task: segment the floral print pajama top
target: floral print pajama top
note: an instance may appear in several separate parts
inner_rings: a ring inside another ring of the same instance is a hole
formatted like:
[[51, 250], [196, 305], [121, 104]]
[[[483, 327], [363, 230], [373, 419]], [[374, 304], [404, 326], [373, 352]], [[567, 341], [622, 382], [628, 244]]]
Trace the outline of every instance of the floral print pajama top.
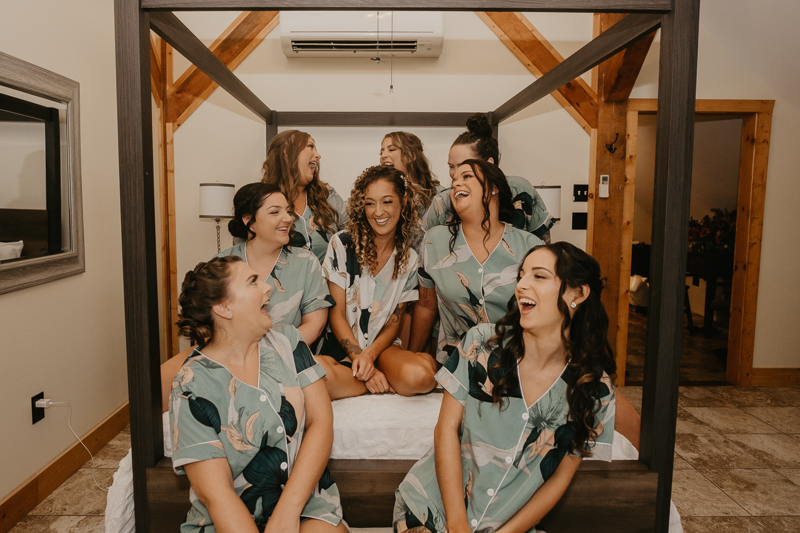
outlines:
[[[328, 286], [322, 277], [319, 262], [312, 252], [304, 248], [284, 246], [271, 272], [264, 281], [272, 287], [268, 309], [271, 316], [273, 327], [284, 325], [299, 327], [302, 322], [302, 316], [321, 309], [331, 307], [334, 303], [329, 294]], [[246, 242], [242, 242], [221, 252], [218, 256], [237, 255], [247, 263]]]
[[[562, 374], [539, 399], [525, 398], [517, 376], [517, 382], [506, 398], [506, 407], [500, 411], [492, 402], [492, 380], [486, 376], [499, 357], [485, 346], [494, 331], [494, 324], [482, 324], [470, 330], [457, 350], [435, 376], [437, 380], [464, 408], [460, 437], [464, 500], [471, 530], [480, 533], [495, 531], [511, 518], [555, 472], [564, 456], [569, 453], [569, 444], [574, 432], [574, 422], [570, 420], [566, 396], [568, 379], [573, 370], [566, 365]], [[395, 525], [408, 527], [425, 526], [434, 533], [447, 532], [443, 503], [436, 474], [434, 452], [432, 448], [410, 471], [396, 492]], [[615, 390], [608, 376], [604, 373], [598, 387], [601, 399], [596, 403], [595, 420], [596, 440], [588, 442], [587, 447], [599, 459], [610, 461], [614, 431]]]
[[[225, 458], [230, 466], [235, 490], [248, 509], [260, 531], [264, 530], [290, 475], [301, 444], [305, 428], [305, 418], [303, 388], [324, 377], [325, 372], [314, 360], [310, 351], [294, 327], [285, 326], [270, 330], [260, 342], [260, 373], [257, 387], [243, 383], [233, 376], [226, 367], [204, 355], [201, 349], [195, 349], [173, 380], [169, 409], [174, 451], [173, 466], [176, 473], [183, 476], [185, 464], [217, 458]], [[301, 518], [314, 518], [336, 525], [342, 520], [342, 513], [337, 486], [326, 469], [301, 513]], [[181, 528], [181, 533], [215, 533], [215, 528], [207, 510], [192, 489], [189, 495], [192, 506]]]
[[[552, 227], [555, 222], [551, 217], [546, 206], [538, 193], [527, 179], [515, 176], [506, 176], [512, 194], [515, 211], [513, 226], [532, 233], [541, 238]], [[422, 226], [426, 231], [436, 226], [447, 224], [452, 211], [450, 194], [451, 188], [442, 190], [434, 197], [430, 207], [424, 215]]]
[[539, 237], [506, 224], [502, 239], [482, 264], [475, 258], [459, 226], [452, 254], [449, 247], [451, 235], [448, 226], [433, 227], [426, 235], [423, 243], [419, 271], [419, 285], [428, 289], [436, 287], [440, 323], [436, 359], [443, 364], [454, 351], [468, 330], [480, 323], [494, 323], [505, 315], [508, 301], [513, 295], [517, 280], [519, 262], [532, 247], [543, 244]]
[[[396, 281], [392, 279], [395, 264], [396, 250], [379, 273], [373, 278], [368, 266], [360, 266], [357, 260], [352, 239], [347, 231], [336, 233], [331, 240], [322, 268], [324, 278], [345, 290], [346, 296], [346, 318], [359, 345], [363, 349], [369, 346], [379, 334], [399, 304], [418, 300], [418, 281], [417, 276], [418, 256], [413, 248], [409, 249], [409, 256], [405, 270], [399, 273]], [[329, 326], [318, 350], [319, 354], [330, 356], [342, 364], [349, 365], [350, 361], [346, 353], [341, 347]]]
[[[318, 227], [314, 221], [314, 214], [306, 201], [306, 206], [302, 215], [295, 220], [294, 227], [295, 233], [289, 245], [297, 247], [304, 247], [312, 251], [317, 258], [320, 264], [323, 263], [332, 233], [324, 231], [323, 229]], [[345, 202], [333, 187], [329, 187], [328, 202], [331, 206], [338, 214], [338, 224], [333, 225], [334, 233], [340, 229], [346, 228], [347, 222], [347, 216]]]

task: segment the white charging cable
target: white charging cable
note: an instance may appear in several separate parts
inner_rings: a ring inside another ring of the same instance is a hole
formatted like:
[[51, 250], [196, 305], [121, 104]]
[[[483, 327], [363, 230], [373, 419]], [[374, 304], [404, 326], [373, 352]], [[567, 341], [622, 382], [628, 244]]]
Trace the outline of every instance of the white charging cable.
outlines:
[[72, 411], [71, 404], [67, 402], [54, 402], [49, 399], [41, 399], [36, 401], [36, 407], [41, 408], [48, 408], [52, 406], [65, 406], [69, 408], [68, 419], [68, 426], [71, 432], [86, 450], [89, 454], [92, 462], [92, 475], [95, 485], [102, 491], [108, 492], [110, 488], [103, 488], [98, 482], [95, 475], [95, 467], [94, 456], [82, 440], [73, 429], [71, 425], [71, 417]]

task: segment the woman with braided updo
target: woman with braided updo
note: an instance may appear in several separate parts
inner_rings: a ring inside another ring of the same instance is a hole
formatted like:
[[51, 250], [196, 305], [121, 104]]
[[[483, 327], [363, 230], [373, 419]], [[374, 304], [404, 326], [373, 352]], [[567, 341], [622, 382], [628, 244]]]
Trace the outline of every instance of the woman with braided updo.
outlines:
[[419, 237], [415, 199], [420, 190], [399, 171], [390, 167], [374, 166], [365, 170], [355, 182], [348, 204], [348, 228], [332, 237], [322, 268], [335, 304], [329, 315], [329, 327], [317, 353], [322, 355], [317, 358], [328, 373], [327, 383], [332, 399], [361, 395], [367, 392], [376, 393], [396, 391], [404, 396], [428, 392], [434, 388], [435, 361], [428, 354], [405, 351], [397, 338], [399, 326], [408, 303], [418, 300], [417, 271], [418, 256], [414, 246]]
[[172, 459], [175, 472], [189, 476], [191, 508], [180, 530], [185, 533], [199, 533], [205, 531], [332, 533], [347, 533], [342, 517], [338, 489], [326, 467], [333, 441], [333, 413], [323, 378], [325, 374], [294, 326], [273, 328], [268, 310], [271, 286], [260, 281], [258, 273], [238, 256], [231, 255], [200, 263], [185, 276], [179, 301], [181, 308], [178, 323], [181, 335], [189, 337], [197, 346], [172, 381], [169, 408], [174, 454]]

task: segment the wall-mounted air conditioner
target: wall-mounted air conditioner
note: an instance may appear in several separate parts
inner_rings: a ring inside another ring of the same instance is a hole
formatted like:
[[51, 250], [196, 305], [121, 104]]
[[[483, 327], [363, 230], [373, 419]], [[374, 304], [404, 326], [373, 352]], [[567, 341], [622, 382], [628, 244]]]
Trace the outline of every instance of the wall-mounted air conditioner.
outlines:
[[441, 12], [379, 11], [324, 11], [320, 12], [282, 11], [280, 15], [281, 43], [284, 54], [288, 57], [403, 57], [440, 57], [443, 45], [443, 17]]

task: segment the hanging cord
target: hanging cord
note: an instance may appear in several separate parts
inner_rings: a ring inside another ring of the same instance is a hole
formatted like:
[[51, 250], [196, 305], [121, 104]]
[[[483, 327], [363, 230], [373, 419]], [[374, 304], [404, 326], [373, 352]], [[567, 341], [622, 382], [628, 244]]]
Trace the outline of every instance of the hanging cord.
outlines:
[[394, 13], [392, 10], [391, 15], [390, 40], [390, 84], [389, 93], [393, 94], [394, 90], [393, 89], [393, 61], [394, 57], [393, 50], [393, 23]]
[[75, 437], [81, 444], [86, 450], [89, 454], [92, 462], [92, 476], [95, 484], [99, 489], [108, 493], [109, 489], [107, 488], [103, 488], [98, 482], [95, 476], [95, 466], [94, 459], [93, 455], [88, 448], [76, 433], [71, 425], [71, 419], [72, 409], [70, 403], [66, 402], [53, 402], [50, 406], [65, 406], [69, 408], [68, 419], [68, 426], [70, 430]]

